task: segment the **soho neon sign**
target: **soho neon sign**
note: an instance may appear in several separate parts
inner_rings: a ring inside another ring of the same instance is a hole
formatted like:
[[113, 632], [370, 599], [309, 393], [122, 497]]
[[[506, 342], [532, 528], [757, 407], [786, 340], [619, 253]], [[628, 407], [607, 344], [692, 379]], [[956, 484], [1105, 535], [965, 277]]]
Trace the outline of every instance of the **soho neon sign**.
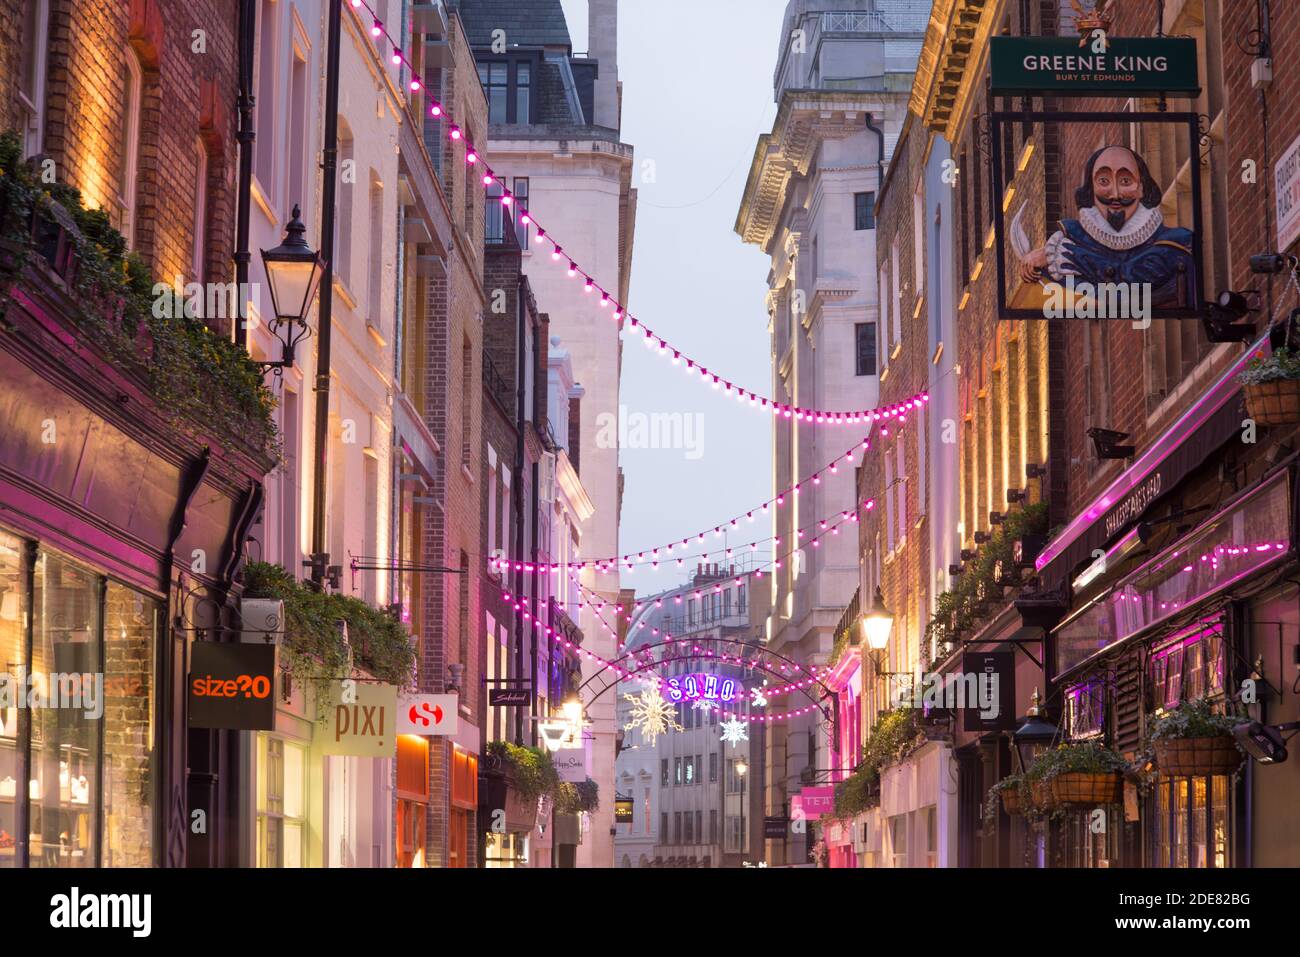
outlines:
[[686, 700], [704, 699], [723, 702], [735, 700], [739, 694], [740, 686], [736, 680], [712, 674], [701, 673], [678, 676], [666, 679], [666, 699], [674, 703]]

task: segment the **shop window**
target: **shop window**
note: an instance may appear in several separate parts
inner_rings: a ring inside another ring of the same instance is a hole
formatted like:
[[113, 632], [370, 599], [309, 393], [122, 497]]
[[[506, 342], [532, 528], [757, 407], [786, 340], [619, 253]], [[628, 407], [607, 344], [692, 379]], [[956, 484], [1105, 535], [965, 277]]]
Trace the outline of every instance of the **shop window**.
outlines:
[[[44, 867], [93, 867], [92, 795], [100, 793], [97, 769], [101, 751], [99, 716], [77, 706], [30, 709], [31, 735], [29, 786], [31, 806], [29, 864]], [[66, 695], [78, 676], [100, 672], [100, 628], [102, 584], [98, 576], [55, 555], [43, 553], [35, 566], [32, 610], [34, 638], [30, 671], [34, 689], [46, 697]]]
[[[0, 533], [0, 665], [7, 677], [25, 672], [25, 623], [30, 605], [26, 588], [26, 564], [23, 557], [23, 542]], [[0, 710], [0, 867], [11, 867], [17, 864], [18, 809], [22, 799], [19, 783], [25, 777], [24, 756], [19, 753], [19, 708], [7, 707]]]
[[907, 867], [907, 816], [903, 814], [890, 818], [889, 823], [892, 851], [892, 857], [891, 866], [897, 868]]
[[106, 585], [104, 636], [104, 811], [102, 867], [148, 867], [153, 865], [154, 785], [157, 769], [154, 723], [155, 691], [154, 670], [158, 629], [163, 609], [160, 603], [111, 581]]
[[257, 785], [257, 861], [259, 867], [276, 868], [295, 868], [305, 866], [305, 779], [306, 757], [304, 747], [262, 732], [258, 737]]
[[1153, 800], [1154, 820], [1151, 833], [1153, 857], [1152, 864], [1157, 867], [1200, 868], [1232, 866], [1229, 859], [1229, 778], [1225, 776], [1162, 779], [1158, 782]]

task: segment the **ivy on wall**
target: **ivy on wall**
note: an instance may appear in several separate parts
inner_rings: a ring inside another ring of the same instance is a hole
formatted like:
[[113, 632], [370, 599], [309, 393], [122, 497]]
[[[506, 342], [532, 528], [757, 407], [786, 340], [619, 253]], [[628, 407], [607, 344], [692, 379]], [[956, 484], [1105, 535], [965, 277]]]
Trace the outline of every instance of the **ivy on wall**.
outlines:
[[63, 183], [44, 183], [32, 165], [23, 161], [19, 138], [10, 130], [0, 136], [0, 316], [8, 306], [8, 289], [37, 249], [36, 237], [43, 227], [63, 226], [73, 245], [76, 257], [69, 290], [81, 307], [75, 319], [84, 336], [123, 369], [138, 377], [156, 401], [160, 413], [178, 428], [191, 433], [202, 430], [261, 455], [278, 456], [279, 449], [274, 417], [275, 398], [262, 382], [262, 370], [238, 345], [208, 328], [200, 319], [189, 315], [171, 290], [158, 297], [146, 263], [126, 248], [126, 243], [102, 209], [86, 209], [79, 191]]

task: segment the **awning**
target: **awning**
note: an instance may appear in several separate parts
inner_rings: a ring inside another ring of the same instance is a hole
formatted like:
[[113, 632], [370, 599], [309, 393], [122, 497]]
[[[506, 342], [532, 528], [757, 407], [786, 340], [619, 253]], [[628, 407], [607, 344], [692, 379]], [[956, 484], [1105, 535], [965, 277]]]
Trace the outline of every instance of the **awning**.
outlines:
[[1237, 378], [1253, 357], [1272, 353], [1267, 332], [1236, 360], [1193, 405], [1186, 410], [1143, 454], [1041, 551], [1035, 563], [1043, 590], [1056, 588], [1083, 562], [1119, 535], [1156, 502], [1177, 487], [1180, 482], [1241, 429], [1243, 416], [1239, 397], [1241, 388]]

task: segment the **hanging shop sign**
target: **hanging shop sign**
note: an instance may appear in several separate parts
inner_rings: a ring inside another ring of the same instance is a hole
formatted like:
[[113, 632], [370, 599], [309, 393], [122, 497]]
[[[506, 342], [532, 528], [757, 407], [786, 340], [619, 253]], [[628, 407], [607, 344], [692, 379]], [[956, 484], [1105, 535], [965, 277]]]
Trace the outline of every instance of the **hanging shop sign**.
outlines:
[[276, 649], [274, 645], [235, 644], [197, 641], [192, 646], [188, 690], [189, 727], [237, 730], [272, 730], [275, 725], [275, 703]]
[[574, 748], [563, 748], [552, 752], [552, 758], [561, 781], [572, 783], [579, 783], [586, 780], [588, 776], [587, 765], [587, 754], [585, 746]]
[[1277, 235], [1277, 252], [1285, 253], [1300, 235], [1300, 135], [1289, 146], [1274, 166], [1275, 192], [1275, 216]]
[[632, 824], [634, 819], [634, 801], [631, 799], [617, 799], [615, 802], [615, 824], [623, 823]]
[[788, 818], [780, 816], [769, 816], [764, 818], [764, 838], [769, 839], [783, 840], [786, 838], [789, 824]]
[[963, 730], [969, 732], [1014, 730], [1017, 726], [1015, 703], [1015, 652], [968, 652], [963, 655], [961, 673], [967, 693], [958, 697], [958, 704], [963, 713]]
[[1179, 37], [1027, 37], [995, 36], [990, 38], [991, 82], [993, 95], [1030, 94], [1065, 94], [1074, 96], [1123, 97], [1163, 94], [1191, 97], [1200, 95], [1195, 39]]
[[397, 728], [397, 688], [393, 685], [348, 680], [329, 683], [323, 730], [318, 724], [323, 754], [385, 758], [395, 756]]
[[491, 688], [489, 692], [489, 705], [499, 707], [525, 707], [532, 705], [532, 690], [528, 688]]
[[734, 679], [710, 673], [699, 673], [671, 677], [665, 680], [665, 698], [670, 702], [676, 703], [685, 700], [694, 700], [703, 699], [712, 701], [727, 702], [735, 700], [743, 689], [739, 682]]
[[432, 736], [455, 735], [458, 730], [458, 694], [419, 694], [400, 696], [397, 707], [397, 733]]
[[799, 796], [804, 818], [808, 820], [816, 820], [825, 815], [832, 814], [834, 807], [834, 788], [830, 786], [819, 786], [815, 787], [804, 787], [801, 791]]

